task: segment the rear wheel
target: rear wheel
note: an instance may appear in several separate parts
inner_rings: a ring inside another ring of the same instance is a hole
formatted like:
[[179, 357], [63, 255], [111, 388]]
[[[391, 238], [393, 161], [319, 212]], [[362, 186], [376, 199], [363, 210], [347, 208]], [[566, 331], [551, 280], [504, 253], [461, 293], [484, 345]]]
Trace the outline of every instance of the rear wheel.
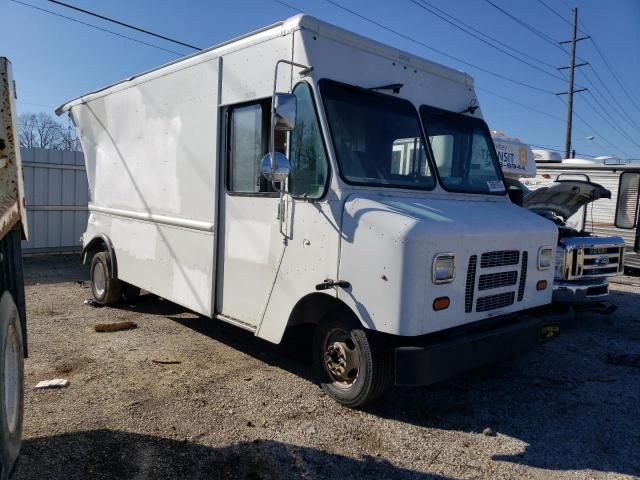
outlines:
[[110, 255], [106, 252], [102, 251], [95, 254], [92, 260], [90, 272], [91, 280], [91, 288], [93, 296], [97, 303], [101, 305], [112, 305], [120, 301], [122, 293], [122, 282], [113, 277]]
[[337, 319], [322, 322], [316, 327], [313, 349], [314, 363], [323, 389], [338, 402], [349, 407], [361, 407], [378, 398], [390, 386], [392, 379], [392, 361], [391, 350], [384, 338], [374, 332], [368, 331], [348, 319]]
[[141, 290], [140, 288], [130, 284], [122, 282], [123, 283], [122, 292], [122, 300], [129, 302], [136, 300], [140, 296]]
[[23, 339], [21, 325], [17, 308], [10, 294], [5, 291], [0, 300], [0, 478], [7, 478], [20, 451], [23, 421], [24, 379]]

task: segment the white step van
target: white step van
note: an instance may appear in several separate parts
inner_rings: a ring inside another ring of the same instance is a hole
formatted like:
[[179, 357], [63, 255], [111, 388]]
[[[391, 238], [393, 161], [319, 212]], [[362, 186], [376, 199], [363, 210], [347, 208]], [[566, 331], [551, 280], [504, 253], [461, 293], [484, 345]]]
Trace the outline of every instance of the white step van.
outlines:
[[92, 292], [99, 303], [108, 304], [138, 295], [140, 287], [206, 316], [235, 324], [270, 342], [279, 343], [288, 327], [305, 324], [314, 325], [313, 353], [321, 384], [339, 403], [360, 407], [377, 397], [391, 384], [427, 384], [479, 365], [521, 352], [534, 344], [539, 333], [536, 318], [522, 313], [551, 302], [557, 230], [552, 223], [509, 202], [491, 136], [478, 108], [472, 79], [464, 74], [306, 16], [300, 15], [82, 96], [61, 106], [56, 113], [69, 112], [77, 128], [85, 154], [90, 190], [90, 215], [84, 239], [84, 261], [91, 261]]

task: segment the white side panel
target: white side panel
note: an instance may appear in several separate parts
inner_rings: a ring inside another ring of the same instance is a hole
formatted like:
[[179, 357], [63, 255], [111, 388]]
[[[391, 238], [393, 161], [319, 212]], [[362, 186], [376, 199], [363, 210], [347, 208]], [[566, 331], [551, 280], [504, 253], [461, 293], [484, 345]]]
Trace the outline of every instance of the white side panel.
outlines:
[[111, 239], [116, 250], [119, 278], [202, 314], [211, 316], [211, 293], [214, 263], [211, 255], [214, 236], [213, 232], [198, 231], [159, 223], [110, 215], [95, 211], [90, 214], [86, 238], [90, 238], [99, 233], [106, 233]]
[[[291, 60], [292, 54], [292, 34], [265, 41], [259, 44], [223, 55], [223, 80], [220, 105], [228, 105], [246, 102], [272, 96], [276, 63], [280, 60]], [[288, 92], [291, 87], [291, 69], [285, 65], [280, 65], [277, 87], [279, 91]]]
[[72, 112], [84, 150], [91, 198], [89, 223], [84, 242], [88, 242], [95, 234], [104, 233], [111, 238], [116, 251], [119, 278], [204, 314], [212, 315], [215, 260], [215, 230], [217, 166], [218, 108], [218, 58], [152, 79], [74, 107]]
[[[275, 343], [279, 343], [286, 327], [289, 316], [297, 302], [306, 295], [316, 292], [315, 286], [327, 278], [336, 279], [338, 255], [340, 238], [339, 229], [342, 205], [340, 201], [308, 202], [297, 201], [286, 210], [290, 213], [291, 227], [289, 231], [290, 236], [265, 315], [257, 333], [258, 336]], [[335, 296], [335, 290], [325, 290], [324, 293]]]

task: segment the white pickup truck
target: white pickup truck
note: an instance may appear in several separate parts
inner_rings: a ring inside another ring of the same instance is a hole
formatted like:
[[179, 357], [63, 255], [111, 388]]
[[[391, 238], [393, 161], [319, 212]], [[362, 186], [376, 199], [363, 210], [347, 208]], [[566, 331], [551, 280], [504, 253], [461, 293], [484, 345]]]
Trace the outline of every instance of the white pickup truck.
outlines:
[[21, 240], [27, 236], [27, 227], [20, 152], [16, 140], [18, 130], [15, 112], [15, 87], [11, 72], [11, 64], [8, 59], [0, 56], [0, 480], [7, 478], [20, 451], [22, 430], [24, 386], [24, 358], [27, 352], [26, 335], [26, 315], [22, 269]]
[[537, 171], [533, 152], [528, 145], [521, 143], [519, 139], [509, 138], [494, 131], [492, 135], [506, 181], [512, 195], [522, 196], [515, 201], [526, 208], [552, 221], [557, 227], [559, 232], [554, 273], [553, 302], [563, 304], [584, 304], [604, 300], [609, 294], [608, 278], [622, 274], [624, 270], [624, 254], [625, 246], [623, 238], [616, 236], [598, 236], [585, 231], [577, 226], [584, 222], [576, 222], [575, 216], [584, 210], [585, 206], [600, 199], [611, 198], [611, 192], [602, 186], [592, 182], [583, 175], [564, 174], [553, 179], [536, 177]]
[[277, 344], [288, 328], [305, 324], [314, 329], [312, 349], [320, 384], [336, 400], [348, 406], [361, 406], [378, 397], [389, 385], [428, 384], [491, 361], [522, 353], [539, 339], [539, 322], [534, 308], [550, 304], [558, 230], [551, 222], [510, 203], [491, 137], [478, 106], [471, 76], [355, 34], [302, 14], [71, 100], [56, 110], [70, 113], [83, 147], [90, 189], [89, 220], [83, 239], [85, 260], [91, 263], [92, 292], [98, 302], [107, 305], [136, 296], [142, 288], [209, 317], [233, 324]]

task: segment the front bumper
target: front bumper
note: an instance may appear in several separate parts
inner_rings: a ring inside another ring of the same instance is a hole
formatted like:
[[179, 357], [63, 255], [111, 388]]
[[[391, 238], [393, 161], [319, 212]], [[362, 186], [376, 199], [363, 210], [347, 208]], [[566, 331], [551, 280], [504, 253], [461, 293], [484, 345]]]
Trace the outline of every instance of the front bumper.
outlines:
[[459, 334], [436, 341], [426, 338], [421, 341], [414, 340], [412, 345], [400, 346], [395, 349], [395, 385], [425, 385], [437, 382], [477, 367], [495, 362], [499, 360], [519, 355], [531, 349], [539, 342], [541, 323], [538, 317], [532, 316], [517, 320], [513, 316], [500, 323], [489, 328], [478, 329], [474, 331], [462, 330]]
[[552, 299], [553, 303], [564, 303], [579, 304], [602, 300], [609, 295], [609, 284], [607, 278], [592, 279], [568, 281], [554, 281], [553, 290], [553, 295]]

